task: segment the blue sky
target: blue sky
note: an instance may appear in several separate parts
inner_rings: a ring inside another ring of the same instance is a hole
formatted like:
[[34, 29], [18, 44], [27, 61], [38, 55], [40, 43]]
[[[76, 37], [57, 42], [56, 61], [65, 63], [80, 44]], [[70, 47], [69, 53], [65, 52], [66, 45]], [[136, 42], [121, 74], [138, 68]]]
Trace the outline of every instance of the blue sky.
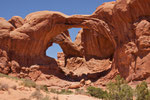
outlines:
[[[105, 2], [113, 1], [115, 0], [0, 0], [0, 17], [3, 17], [8, 20], [13, 16], [20, 16], [24, 18], [27, 14], [37, 11], [47, 10], [54, 11], [58, 11], [68, 15], [79, 14], [91, 14], [95, 11], [98, 6]], [[62, 52], [61, 48], [56, 44], [53, 44], [53, 46], [49, 48], [46, 52], [47, 55], [54, 58], [57, 58], [57, 52]], [[74, 41], [77, 34], [80, 29], [81, 28], [74, 28], [69, 30], [72, 40]]]

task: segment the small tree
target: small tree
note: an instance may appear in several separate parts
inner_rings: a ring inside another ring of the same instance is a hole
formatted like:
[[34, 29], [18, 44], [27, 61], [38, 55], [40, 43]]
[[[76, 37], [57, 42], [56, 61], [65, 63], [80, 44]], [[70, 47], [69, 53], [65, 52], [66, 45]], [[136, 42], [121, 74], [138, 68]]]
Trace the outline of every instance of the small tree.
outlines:
[[144, 81], [142, 82], [140, 83], [142, 84], [137, 85], [136, 88], [136, 100], [150, 100], [150, 90], [148, 90], [148, 87], [146, 82]]
[[91, 86], [87, 88], [87, 93], [94, 97], [102, 99], [105, 99], [107, 95], [107, 91], [104, 91], [100, 88], [98, 88]]
[[108, 95], [106, 99], [107, 100], [133, 100], [133, 92], [132, 88], [128, 85], [127, 84], [124, 79], [119, 76], [116, 76], [115, 81], [116, 82], [110, 82], [107, 86], [108, 91]]

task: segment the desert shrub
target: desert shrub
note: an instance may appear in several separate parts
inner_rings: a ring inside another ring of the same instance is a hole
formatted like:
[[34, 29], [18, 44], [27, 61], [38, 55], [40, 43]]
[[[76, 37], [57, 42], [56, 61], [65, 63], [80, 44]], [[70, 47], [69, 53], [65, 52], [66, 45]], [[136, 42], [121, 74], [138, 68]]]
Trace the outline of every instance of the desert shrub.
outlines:
[[21, 100], [31, 100], [26, 98], [20, 98], [22, 99], [18, 99]]
[[56, 96], [55, 97], [54, 95], [53, 100], [59, 100], [58, 95]]
[[144, 81], [142, 82], [140, 82], [142, 83], [136, 86], [136, 91], [135, 89], [136, 93], [136, 100], [150, 100], [150, 90], [148, 90], [148, 87], [146, 82]]
[[87, 88], [87, 94], [88, 92], [91, 96], [102, 99], [106, 98], [107, 94], [107, 91], [104, 91], [100, 88], [98, 88], [91, 86]]
[[128, 85], [127, 84], [124, 79], [119, 76], [116, 76], [115, 81], [116, 82], [111, 82], [107, 84], [108, 96], [107, 94], [106, 100], [133, 100], [133, 92], [132, 88]]
[[17, 86], [15, 85], [14, 84], [11, 88], [15, 90], [17, 90]]
[[77, 88], [76, 90], [75, 88], [75, 94], [81, 94], [86, 95], [87, 93], [83, 90], [85, 89], [81, 89]]
[[46, 95], [45, 97], [40, 100], [50, 100], [50, 97]]
[[0, 84], [0, 90], [7, 91], [9, 90], [9, 88], [8, 84]]
[[23, 81], [22, 85], [24, 85], [26, 87], [31, 87], [35, 88], [37, 86], [36, 83], [31, 80], [27, 79]]
[[36, 98], [38, 100], [42, 100], [43, 96], [43, 95], [40, 91], [39, 89], [35, 89], [37, 90], [31, 94], [30, 98]]
[[46, 85], [42, 85], [41, 84], [40, 89], [46, 92], [48, 92], [48, 89]]
[[59, 92], [57, 93], [60, 94], [68, 94], [66, 95], [71, 94], [73, 93], [73, 92], [69, 90], [63, 89]]
[[4, 77], [8, 78], [10, 76], [0, 73], [0, 77]]
[[67, 94], [68, 95], [74, 93], [72, 91], [64, 89], [61, 89], [61, 91], [59, 91], [56, 89], [51, 89], [50, 92], [58, 94]]
[[20, 80], [18, 77], [15, 77], [4, 74], [0, 73], [0, 77], [5, 77], [9, 79]]
[[50, 89], [50, 92], [58, 94], [59, 91], [55, 89], [51, 88], [53, 89]]
[[40, 88], [36, 88], [36, 91], [31, 94], [30, 98], [35, 98], [37, 100], [50, 100], [50, 97], [48, 95], [44, 96], [43, 95], [40, 91]]

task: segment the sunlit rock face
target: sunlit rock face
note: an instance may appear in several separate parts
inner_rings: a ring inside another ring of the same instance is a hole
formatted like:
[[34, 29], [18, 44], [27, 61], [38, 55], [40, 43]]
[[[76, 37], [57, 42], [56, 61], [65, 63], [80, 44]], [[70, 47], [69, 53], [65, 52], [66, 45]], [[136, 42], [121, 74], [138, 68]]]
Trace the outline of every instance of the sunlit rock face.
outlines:
[[[127, 80], [129, 81], [134, 80], [141, 80], [145, 79], [149, 80], [150, 72], [149, 64], [150, 64], [150, 5], [150, 0], [116, 0], [118, 1], [105, 3], [99, 6], [96, 10], [92, 15], [76, 15], [68, 16], [64, 14], [59, 12], [47, 11], [41, 11], [32, 13], [28, 15], [24, 19], [18, 16], [14, 16], [8, 21], [3, 18], [0, 18], [0, 67], [0, 71], [7, 74], [12, 72], [17, 73], [21, 66], [29, 67], [33, 65], [48, 66], [53, 67], [57, 72], [58, 75], [61, 70], [69, 74], [70, 70], [74, 75], [70, 75], [73, 77], [76, 75], [79, 76], [83, 74], [93, 74], [92, 78], [101, 78], [102, 75], [105, 79], [109, 79], [113, 78], [117, 74], [119, 74]], [[63, 53], [58, 55], [60, 59], [56, 60], [46, 56], [46, 51], [48, 47], [52, 46], [53, 42], [59, 44], [63, 51]], [[76, 39], [73, 43], [67, 30], [71, 28], [82, 28], [79, 32]], [[94, 71], [97, 73], [101, 73], [107, 71], [105, 74], [99, 74], [99, 77], [93, 76], [98, 74], [93, 75]], [[91, 67], [93, 63], [95, 67]]]

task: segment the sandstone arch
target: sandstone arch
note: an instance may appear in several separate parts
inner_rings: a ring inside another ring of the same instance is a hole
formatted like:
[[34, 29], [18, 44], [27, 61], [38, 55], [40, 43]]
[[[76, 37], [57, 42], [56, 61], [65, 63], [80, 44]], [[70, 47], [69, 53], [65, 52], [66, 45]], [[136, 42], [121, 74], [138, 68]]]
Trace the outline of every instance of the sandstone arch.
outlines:
[[[68, 16], [64, 14], [58, 12], [46, 11], [42, 11], [28, 14], [24, 20], [20, 17], [16, 16], [11, 19], [7, 22], [4, 18], [0, 18], [0, 49], [6, 51], [1, 54], [1, 56], [5, 56], [5, 58], [2, 57], [4, 65], [7, 65], [7, 59], [12, 60], [16, 60], [22, 66], [29, 66], [33, 64], [45, 65], [49, 65], [53, 64], [57, 67], [57, 62], [52, 58], [46, 57], [45, 52], [48, 47], [54, 42], [59, 44], [63, 49], [65, 55], [72, 57], [71, 61], [74, 61], [74, 57], [82, 57], [81, 59], [79, 58], [77, 62], [82, 60], [83, 57], [87, 60], [82, 62], [87, 62], [90, 64], [89, 60], [93, 58], [95, 61], [96, 57], [99, 60], [110, 58], [112, 56], [113, 61], [108, 68], [111, 69], [110, 73], [106, 75], [109, 76], [105, 78], [108, 79], [113, 78], [116, 74], [120, 74], [123, 77], [130, 81], [133, 80], [139, 80], [148, 79], [150, 75], [149, 67], [150, 41], [149, 35], [150, 31], [150, 9], [150, 0], [118, 0], [114, 2], [105, 3], [97, 8], [95, 12], [91, 15], [78, 15]], [[79, 27], [83, 29], [79, 33], [75, 42], [70, 41], [67, 36], [65, 30], [66, 32], [68, 28]], [[101, 71], [107, 70], [109, 69], [103, 66]], [[59, 39], [66, 40], [64, 46], [64, 41], [58, 41]], [[98, 61], [97, 67], [101, 67]], [[65, 35], [59, 35], [63, 33]], [[71, 48], [73, 50], [68, 50]], [[5, 54], [8, 53], [8, 55]]]
[[[17, 21], [17, 17], [12, 18], [9, 22], [14, 26], [12, 26], [14, 29], [8, 33], [9, 40], [5, 43], [10, 45], [7, 47], [4, 46], [3, 48], [10, 52], [11, 58], [16, 60], [20, 62], [20, 63], [24, 63], [23, 65], [27, 64], [27, 65], [35, 62], [40, 64], [40, 62], [42, 63], [44, 62], [39, 59], [43, 59], [47, 65], [48, 59], [45, 55], [46, 49], [50, 46], [52, 42], [56, 42], [57, 44], [58, 40], [57, 37], [61, 36], [56, 36], [61, 33], [66, 31], [67, 29], [75, 27], [80, 27], [80, 28], [93, 30], [97, 32], [105, 37], [110, 41], [112, 41], [109, 43], [114, 43], [111, 45], [114, 45], [113, 48], [115, 48], [115, 44], [114, 40], [113, 39], [110, 34], [110, 31], [108, 26], [104, 21], [94, 18], [93, 19], [91, 15], [78, 15], [68, 16], [64, 14], [58, 12], [46, 11], [42, 11], [33, 13], [27, 15], [23, 22], [20, 16], [18, 20]], [[70, 56], [83, 56], [84, 54], [82, 53], [80, 48], [76, 46], [77, 45], [69, 40], [68, 40], [64, 46], [64, 43], [59, 43], [63, 50], [66, 55]], [[14, 20], [16, 18], [16, 23], [22, 22], [20, 26], [15, 25]], [[6, 37], [2, 37], [3, 40]], [[63, 38], [67, 39], [67, 36]], [[72, 50], [68, 50], [71, 48], [72, 48]], [[106, 56], [110, 56], [109, 54]]]

